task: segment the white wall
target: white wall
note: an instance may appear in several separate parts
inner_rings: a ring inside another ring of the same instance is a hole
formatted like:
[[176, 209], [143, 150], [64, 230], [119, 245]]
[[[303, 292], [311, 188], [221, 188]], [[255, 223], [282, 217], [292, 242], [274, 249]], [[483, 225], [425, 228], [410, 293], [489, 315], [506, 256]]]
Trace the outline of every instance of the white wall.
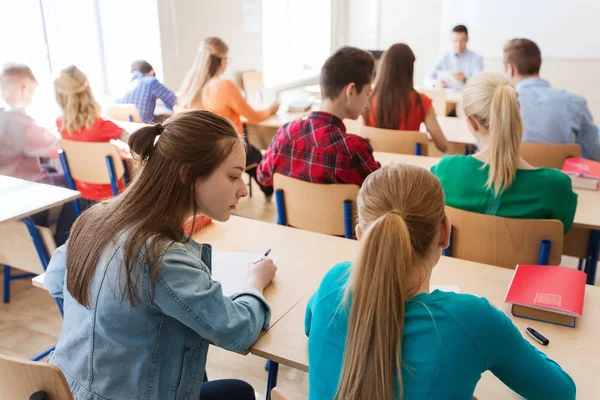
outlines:
[[178, 90], [188, 70], [191, 66], [201, 41], [208, 36], [217, 36], [223, 39], [229, 47], [231, 60], [226, 75], [231, 77], [237, 72], [252, 69], [262, 69], [262, 33], [244, 33], [242, 25], [242, 0], [158, 0], [158, 5], [163, 65], [165, 84], [173, 90]]
[[[448, 47], [443, 49], [440, 44], [442, 9], [443, 0], [416, 1], [412, 0], [349, 0], [347, 44], [365, 48], [369, 43], [369, 35], [377, 32], [377, 43], [382, 50], [397, 42], [403, 42], [410, 45], [417, 58], [415, 69], [415, 85], [422, 85], [427, 71], [441, 52], [450, 48], [450, 40], [448, 31]], [[600, 66], [600, 59], [562, 59], [544, 58], [542, 65], [541, 76], [550, 81], [553, 86], [575, 92], [587, 98], [592, 113], [597, 123], [600, 123], [600, 88], [597, 77]], [[484, 57], [485, 70], [502, 72], [502, 52], [500, 48], [497, 57]], [[373, 8], [378, 9], [379, 23], [377, 27], [370, 26], [366, 17]], [[596, 32], [589, 31], [589, 41], [595, 41], [600, 34], [600, 29], [593, 27]], [[568, 35], [568, 30], [563, 31]]]

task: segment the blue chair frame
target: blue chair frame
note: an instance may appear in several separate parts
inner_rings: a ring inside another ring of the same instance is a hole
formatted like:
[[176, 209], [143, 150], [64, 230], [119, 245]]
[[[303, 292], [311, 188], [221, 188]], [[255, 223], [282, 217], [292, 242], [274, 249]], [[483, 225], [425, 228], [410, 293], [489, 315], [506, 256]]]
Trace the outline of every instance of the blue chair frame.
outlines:
[[[38, 230], [33, 221], [29, 216], [21, 219], [25, 224], [32, 240], [44, 271], [46, 271], [50, 259]], [[32, 278], [36, 276], [35, 274], [27, 273], [28, 274], [11, 275], [10, 266], [6, 265], [4, 267], [4, 303], [10, 302], [10, 282], [17, 279]], [[46, 356], [54, 350], [55, 346], [53, 346], [48, 349], [40, 353], [31, 359], [33, 361], [38, 361]], [[55, 298], [57, 305], [62, 317], [63, 315], [63, 299]]]
[[[115, 169], [113, 160], [111, 156], [106, 156], [105, 159], [108, 173], [113, 194], [115, 197], [119, 194], [117, 181]], [[64, 151], [59, 150], [59, 155], [64, 172], [68, 188], [73, 190], [77, 190], [70, 170], [67, 157]], [[75, 206], [77, 216], [79, 216], [81, 212], [78, 202]], [[130, 180], [126, 172], [125, 175], [124, 180], [127, 182]]]

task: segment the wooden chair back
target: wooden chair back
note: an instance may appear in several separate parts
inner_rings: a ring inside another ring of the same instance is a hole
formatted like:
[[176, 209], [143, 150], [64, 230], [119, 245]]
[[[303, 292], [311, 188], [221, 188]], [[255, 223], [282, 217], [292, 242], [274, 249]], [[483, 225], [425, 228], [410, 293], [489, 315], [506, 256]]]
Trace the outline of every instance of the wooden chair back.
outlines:
[[271, 390], [271, 397], [270, 395], [271, 400], [292, 400], [292, 399], [284, 394], [279, 388], [276, 387]]
[[257, 105], [261, 104], [263, 99], [262, 96], [262, 92], [264, 88], [263, 74], [262, 71], [254, 70], [243, 72], [241, 77], [243, 90], [246, 92], [247, 101]]
[[[35, 247], [34, 243], [24, 222], [16, 220], [17, 221], [10, 221], [0, 224], [0, 236], [2, 239], [0, 242], [0, 264], [7, 265], [30, 273], [41, 274], [45, 272]], [[37, 227], [38, 231], [46, 249], [47, 254], [51, 256], [56, 248], [52, 232], [49, 228], [43, 227]]]
[[[419, 155], [428, 156], [429, 140], [426, 134], [419, 131], [405, 131], [385, 129], [371, 127], [364, 125], [360, 131], [360, 135], [369, 140], [374, 151], [386, 152], [390, 153]], [[417, 144], [420, 144], [420, 154], [417, 154]]]
[[136, 105], [132, 104], [112, 104], [105, 107], [104, 115], [109, 118], [120, 121], [133, 122], [142, 122]]
[[119, 153], [116, 147], [109, 143], [84, 142], [62, 139], [58, 145], [66, 155], [71, 175], [73, 179], [95, 184], [111, 184], [106, 159], [107, 156], [112, 157], [116, 177], [117, 181], [121, 179], [125, 172], [124, 165], [120, 158]]
[[551, 247], [548, 265], [559, 265], [561, 260], [564, 236], [564, 228], [562, 222], [557, 220], [524, 219], [506, 218], [466, 211], [446, 206], [446, 212], [450, 219], [452, 226], [451, 256], [457, 258], [513, 269], [519, 264], [530, 264], [537, 265], [539, 257], [542, 240], [551, 240]]
[[292, 178], [276, 173], [274, 177], [274, 190], [282, 190], [284, 194], [286, 223], [297, 228], [332, 235], [345, 236], [344, 202], [349, 199], [352, 203], [353, 216], [352, 227], [356, 221], [356, 201], [359, 190], [358, 185], [348, 184], [316, 184]]
[[62, 372], [57, 366], [43, 362], [35, 362], [2, 355], [0, 355], [0, 375], [2, 378], [0, 381], [0, 398], [5, 399], [28, 399], [35, 393], [41, 391], [45, 392], [49, 400], [73, 400], [73, 396], [66, 380]]
[[447, 95], [445, 89], [422, 89], [418, 91], [432, 99], [432, 104], [437, 116], [445, 116], [447, 109]]
[[581, 146], [578, 144], [554, 144], [544, 143], [522, 142], [520, 148], [520, 154], [528, 163], [536, 167], [562, 169], [565, 159], [572, 157], [581, 157]]

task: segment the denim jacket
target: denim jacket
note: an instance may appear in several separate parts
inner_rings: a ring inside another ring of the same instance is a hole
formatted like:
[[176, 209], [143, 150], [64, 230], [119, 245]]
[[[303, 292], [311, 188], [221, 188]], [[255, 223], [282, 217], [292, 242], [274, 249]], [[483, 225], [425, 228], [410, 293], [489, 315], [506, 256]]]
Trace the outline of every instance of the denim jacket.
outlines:
[[57, 249], [52, 258], [45, 277], [44, 286], [53, 296], [64, 298], [64, 322], [56, 348], [48, 360], [63, 371], [76, 400], [124, 399], [165, 400], [199, 399], [209, 343], [231, 351], [241, 352], [250, 347], [263, 329], [269, 327], [270, 309], [262, 294], [252, 288], [229, 298], [223, 295], [221, 284], [211, 280], [211, 246], [194, 242], [176, 243], [170, 246], [162, 259], [154, 285], [152, 285], [147, 265], [142, 265], [137, 287], [141, 303], [133, 307], [127, 297], [121, 300], [125, 279], [122, 267], [124, 234], [115, 243], [108, 246], [103, 252], [90, 285], [90, 309], [85, 308], [70, 295], [66, 288], [66, 244]]

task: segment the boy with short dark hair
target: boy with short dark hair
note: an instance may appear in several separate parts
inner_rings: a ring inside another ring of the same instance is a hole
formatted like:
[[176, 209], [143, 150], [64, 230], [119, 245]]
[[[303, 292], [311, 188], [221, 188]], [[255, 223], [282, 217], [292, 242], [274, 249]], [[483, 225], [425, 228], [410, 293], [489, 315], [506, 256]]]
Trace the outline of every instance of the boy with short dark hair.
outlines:
[[156, 105], [156, 100], [160, 99], [168, 109], [172, 110], [177, 101], [176, 95], [159, 82], [155, 75], [154, 69], [151, 64], [144, 60], [135, 60], [131, 66], [131, 82], [127, 92], [124, 96], [117, 100], [117, 103], [126, 104], [134, 104], [138, 109], [142, 122], [147, 123], [151, 123], [155, 122], [155, 117], [154, 113]]
[[342, 47], [327, 59], [321, 71], [320, 82], [322, 97], [320, 111], [313, 112], [305, 119], [291, 122], [279, 128], [257, 169], [257, 179], [262, 185], [272, 186], [274, 173], [280, 173], [290, 177], [314, 183], [341, 183], [361, 185], [365, 178], [372, 172], [380, 168], [380, 163], [374, 160], [372, 148], [364, 138], [347, 132], [343, 120], [347, 118], [355, 120], [360, 116], [369, 99], [374, 66], [374, 58], [370, 53], [353, 47]]

